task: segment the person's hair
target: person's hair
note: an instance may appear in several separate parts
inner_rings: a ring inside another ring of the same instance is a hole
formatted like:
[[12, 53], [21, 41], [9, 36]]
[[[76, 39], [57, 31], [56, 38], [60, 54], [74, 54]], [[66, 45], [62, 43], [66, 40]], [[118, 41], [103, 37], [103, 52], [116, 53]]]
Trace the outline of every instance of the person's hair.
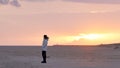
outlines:
[[44, 35], [44, 39], [48, 39], [50, 38], [46, 35]]

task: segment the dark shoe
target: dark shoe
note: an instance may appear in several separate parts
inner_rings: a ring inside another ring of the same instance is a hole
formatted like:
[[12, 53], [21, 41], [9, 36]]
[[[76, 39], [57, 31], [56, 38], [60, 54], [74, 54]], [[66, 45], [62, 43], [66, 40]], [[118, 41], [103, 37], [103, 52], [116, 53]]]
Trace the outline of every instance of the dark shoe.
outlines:
[[41, 63], [48, 63], [46, 61], [42, 61]]

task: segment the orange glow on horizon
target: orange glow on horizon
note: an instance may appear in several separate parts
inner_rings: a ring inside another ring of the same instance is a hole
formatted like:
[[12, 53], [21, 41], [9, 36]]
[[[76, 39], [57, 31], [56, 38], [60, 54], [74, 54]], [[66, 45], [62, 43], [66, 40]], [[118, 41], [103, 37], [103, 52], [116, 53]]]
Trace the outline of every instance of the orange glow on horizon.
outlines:
[[83, 37], [83, 39], [92, 40], [96, 40], [102, 38], [104, 36], [101, 34], [80, 34], [80, 36], [76, 36], [75, 39], [76, 40], [82, 39]]
[[54, 44], [66, 44], [70, 45], [68, 44], [73, 45], [93, 45], [102, 44], [103, 43], [104, 44], [109, 43], [113, 43], [120, 42], [115, 40], [118, 40], [120, 38], [119, 35], [120, 34], [108, 33], [100, 33], [102, 34], [98, 33], [90, 33], [88, 34], [81, 34], [74, 36], [55, 36], [58, 38], [54, 38], [52, 42], [54, 41]]

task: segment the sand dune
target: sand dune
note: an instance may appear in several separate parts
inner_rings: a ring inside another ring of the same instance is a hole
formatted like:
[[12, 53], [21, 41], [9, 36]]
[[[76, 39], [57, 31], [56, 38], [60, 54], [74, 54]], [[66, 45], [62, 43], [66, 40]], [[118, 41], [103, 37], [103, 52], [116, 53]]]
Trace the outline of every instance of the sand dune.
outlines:
[[47, 53], [48, 57], [47, 60], [47, 64], [42, 64], [40, 63], [42, 59], [41, 54], [41, 47], [37, 46], [25, 46], [27, 47], [21, 46], [12, 46], [14, 47], [6, 46], [2, 47], [1, 45], [0, 50], [0, 68], [120, 68], [120, 49], [115, 49], [112, 47], [100, 47], [96, 46], [94, 47], [90, 46], [86, 47], [80, 46], [52, 46], [48, 47], [48, 51]]

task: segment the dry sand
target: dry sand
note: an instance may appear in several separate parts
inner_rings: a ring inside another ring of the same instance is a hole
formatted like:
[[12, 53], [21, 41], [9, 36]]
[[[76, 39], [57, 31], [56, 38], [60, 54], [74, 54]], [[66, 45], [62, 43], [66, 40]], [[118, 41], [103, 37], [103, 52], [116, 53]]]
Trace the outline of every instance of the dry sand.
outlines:
[[112, 47], [103, 47], [95, 46], [97, 47], [88, 46], [90, 47], [76, 46], [52, 46], [48, 47], [48, 49], [47, 56], [48, 54], [47, 63], [45, 64], [41, 64], [42, 57], [41, 56], [41, 47], [37, 46], [25, 46], [27, 47], [21, 46], [4, 46], [2, 47], [1, 45], [0, 50], [0, 68], [120, 68], [120, 49], [115, 49]]

